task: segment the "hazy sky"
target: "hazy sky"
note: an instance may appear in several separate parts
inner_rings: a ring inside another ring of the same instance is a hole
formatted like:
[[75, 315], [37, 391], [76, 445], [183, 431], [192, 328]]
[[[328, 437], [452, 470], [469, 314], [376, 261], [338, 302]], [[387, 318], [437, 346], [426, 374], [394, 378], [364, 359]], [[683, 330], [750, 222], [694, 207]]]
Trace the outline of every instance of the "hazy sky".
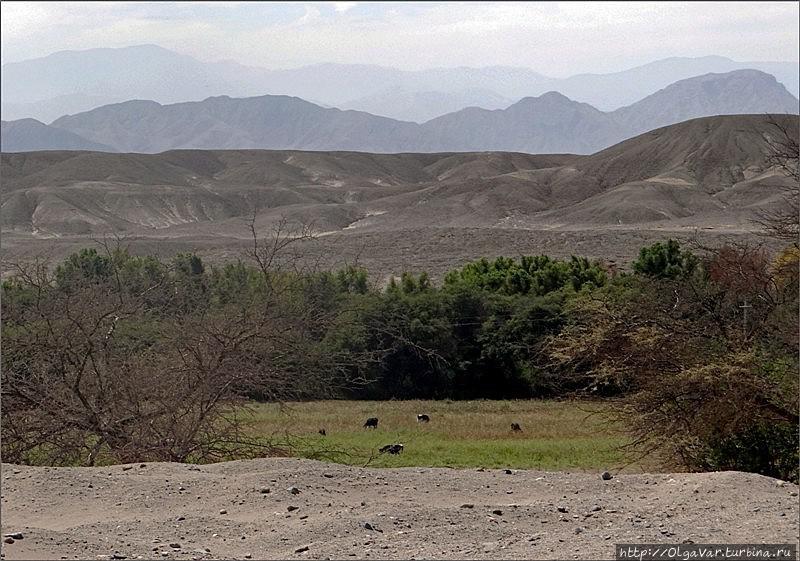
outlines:
[[731, 2], [687, 3], [649, 2], [627, 3], [580, 2], [502, 3], [406, 3], [334, 2], [260, 3], [250, 2], [59, 2], [55, 3], [2, 1], [2, 63], [43, 56], [59, 50], [125, 46], [152, 43], [207, 61], [230, 59], [249, 65], [271, 68], [288, 68], [321, 62], [364, 63], [411, 69], [435, 67], [505, 65], [524, 66], [551, 76], [619, 70], [668, 56], [698, 56], [718, 54], [742, 61], [765, 60], [797, 60], [800, 43], [798, 37], [799, 2], [749, 3]]

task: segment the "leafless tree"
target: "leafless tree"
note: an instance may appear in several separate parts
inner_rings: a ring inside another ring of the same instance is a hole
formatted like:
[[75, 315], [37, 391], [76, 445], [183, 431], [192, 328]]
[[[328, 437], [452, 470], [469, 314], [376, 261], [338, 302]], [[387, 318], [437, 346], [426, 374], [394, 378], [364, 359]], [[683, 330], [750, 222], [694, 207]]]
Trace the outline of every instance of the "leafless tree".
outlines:
[[297, 240], [308, 238], [282, 228], [262, 240], [254, 235], [255, 278], [250, 278], [235, 299], [215, 302], [204, 283], [207, 276], [184, 272], [153, 258], [131, 267], [135, 259], [116, 247], [104, 246], [104, 253], [85, 256], [66, 267], [54, 268], [45, 261], [13, 265], [14, 274], [4, 285], [4, 308], [2, 372], [2, 452], [5, 461], [46, 463], [55, 465], [166, 460], [171, 461], [211, 461], [264, 453], [264, 445], [246, 433], [245, 406], [248, 397], [277, 400], [320, 394], [361, 381], [363, 355], [328, 352], [321, 344], [330, 325], [348, 321], [347, 312], [331, 308], [307, 293], [308, 274], [299, 274], [294, 264], [301, 256], [290, 252]]
[[782, 172], [790, 181], [786, 187], [779, 203], [774, 209], [762, 211], [756, 221], [768, 235], [777, 239], [788, 241], [798, 247], [800, 231], [798, 224], [800, 224], [800, 153], [798, 145], [798, 122], [795, 118], [788, 121], [774, 116], [769, 116], [767, 121], [771, 130], [762, 134], [768, 149], [767, 160], [769, 164]]

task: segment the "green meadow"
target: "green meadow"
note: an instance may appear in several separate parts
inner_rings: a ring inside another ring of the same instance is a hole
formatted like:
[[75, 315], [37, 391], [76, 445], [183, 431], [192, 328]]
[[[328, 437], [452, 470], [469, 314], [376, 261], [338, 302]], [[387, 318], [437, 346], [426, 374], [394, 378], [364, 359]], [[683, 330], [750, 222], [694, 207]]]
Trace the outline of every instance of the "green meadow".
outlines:
[[[620, 426], [609, 422], [602, 414], [610, 405], [606, 403], [583, 401], [514, 400], [482, 401], [319, 401], [282, 404], [254, 404], [247, 419], [248, 432], [265, 440], [290, 443], [295, 456], [332, 461], [348, 464], [387, 467], [417, 466], [467, 468], [475, 467], [554, 470], [597, 470], [625, 468], [625, 471], [640, 471], [647, 463], [646, 459], [632, 462], [623, 448], [629, 441]], [[380, 454], [377, 449], [389, 443], [402, 443], [405, 451], [398, 455]], [[379, 417], [378, 429], [363, 429], [364, 421], [370, 417]], [[417, 413], [429, 414], [430, 423], [419, 423], [416, 418]], [[521, 424], [522, 432], [511, 431], [512, 421]], [[320, 429], [325, 429], [326, 436], [319, 435]]]

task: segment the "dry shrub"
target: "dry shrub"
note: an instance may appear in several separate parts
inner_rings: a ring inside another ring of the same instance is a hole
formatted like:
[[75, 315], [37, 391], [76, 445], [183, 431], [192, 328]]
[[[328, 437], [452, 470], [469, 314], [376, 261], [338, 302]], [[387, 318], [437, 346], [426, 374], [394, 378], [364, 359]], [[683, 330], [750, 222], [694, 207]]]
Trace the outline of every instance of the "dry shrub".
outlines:
[[86, 251], [55, 271], [44, 262], [16, 266], [16, 274], [4, 284], [2, 403], [2, 450], [4, 461], [62, 465], [147, 461], [210, 461], [269, 453], [269, 446], [247, 439], [243, 431], [243, 405], [249, 395], [275, 401], [330, 390], [347, 382], [342, 373], [352, 372], [358, 356], [341, 357], [325, 353], [319, 343], [331, 322], [342, 320], [339, 313], [303, 295], [303, 276], [278, 270], [278, 255], [293, 243], [284, 236], [273, 240], [255, 240], [254, 249], [261, 260], [246, 284], [224, 302], [213, 301], [199, 259], [180, 257], [170, 265], [148, 258], [139, 261], [118, 248], [106, 248], [105, 256]]
[[571, 304], [569, 325], [551, 341], [551, 356], [568, 375], [580, 377], [587, 389], [622, 395], [616, 414], [628, 426], [641, 453], [664, 451], [670, 465], [693, 469], [746, 469], [789, 479], [797, 479], [798, 381], [797, 375], [798, 289], [797, 268], [786, 267], [783, 259], [774, 265], [760, 248], [727, 246], [710, 252], [694, 275], [665, 280], [635, 275], [620, 279], [604, 290], [578, 298]]

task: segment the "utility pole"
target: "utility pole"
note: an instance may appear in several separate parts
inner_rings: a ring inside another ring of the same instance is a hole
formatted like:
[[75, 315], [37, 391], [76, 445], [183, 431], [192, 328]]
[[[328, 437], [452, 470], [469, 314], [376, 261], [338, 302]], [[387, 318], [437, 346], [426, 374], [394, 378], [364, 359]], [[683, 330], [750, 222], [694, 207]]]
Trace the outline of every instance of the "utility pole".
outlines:
[[744, 302], [740, 307], [743, 311], [743, 333], [745, 340], [747, 337], [747, 329], [748, 309], [753, 307], [748, 304], [746, 296]]

